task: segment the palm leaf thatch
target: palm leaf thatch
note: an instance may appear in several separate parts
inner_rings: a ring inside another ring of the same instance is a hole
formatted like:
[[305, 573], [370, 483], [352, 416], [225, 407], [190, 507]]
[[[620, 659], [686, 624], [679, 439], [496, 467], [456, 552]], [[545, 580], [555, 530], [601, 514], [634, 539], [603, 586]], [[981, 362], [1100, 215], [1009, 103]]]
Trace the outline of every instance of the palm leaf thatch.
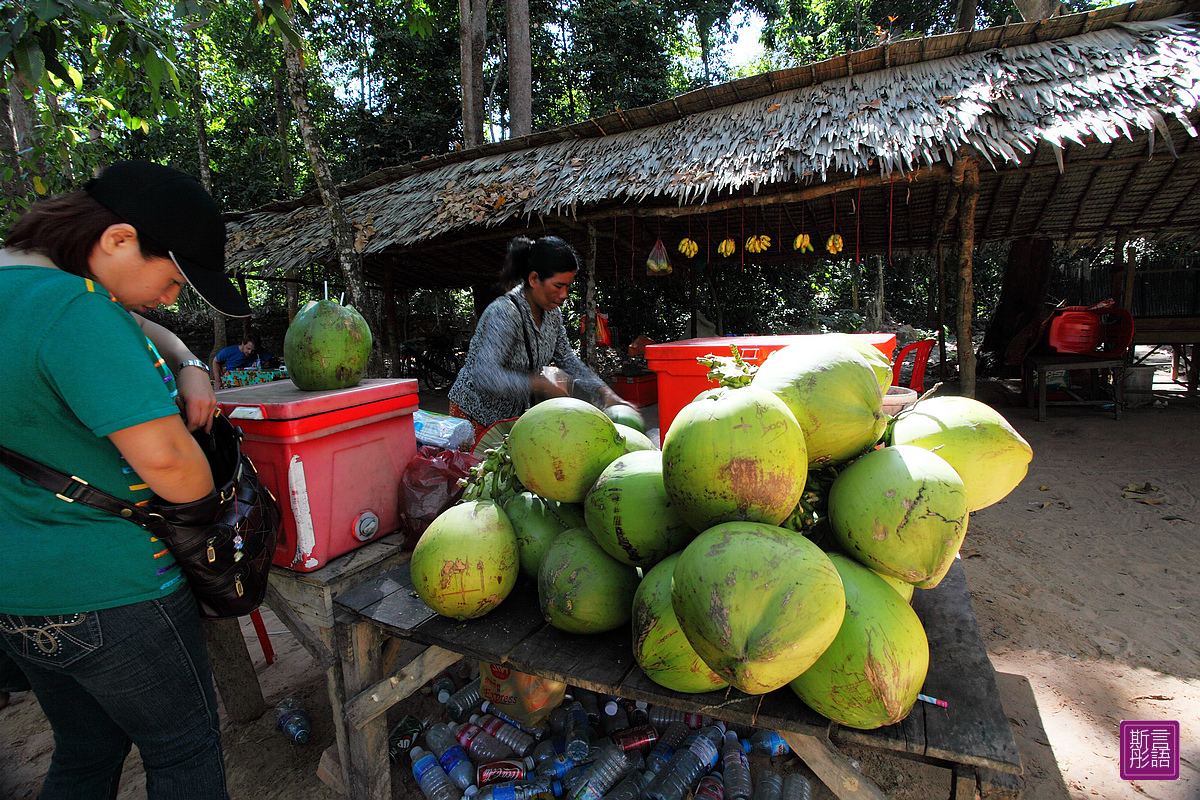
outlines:
[[[721, 238], [768, 232], [777, 243], [758, 259], [795, 258], [783, 242], [804, 229], [818, 242], [833, 231], [845, 235], [847, 257], [867, 252], [925, 250], [935, 245], [953, 163], [970, 156], [983, 162], [975, 241], [979, 243], [1038, 233], [1071, 244], [1092, 243], [1118, 233], [1200, 233], [1200, 151], [1194, 143], [1200, 118], [1200, 26], [1194, 18], [1176, 15], [1187, 4], [1144, 1], [1097, 12], [891, 44], [827, 61], [704, 89], [651, 106], [383, 171], [341, 189], [369, 275], [378, 281], [388, 271], [395, 286], [464, 286], [480, 281], [498, 269], [508, 237], [528, 229], [558, 233], [580, 245], [589, 222], [604, 240], [596, 266], [603, 272], [642, 262], [654, 239], [689, 235], [711, 256]], [[268, 273], [335, 259], [326, 211], [313, 196], [230, 216], [228, 263], [244, 268], [265, 258]]]

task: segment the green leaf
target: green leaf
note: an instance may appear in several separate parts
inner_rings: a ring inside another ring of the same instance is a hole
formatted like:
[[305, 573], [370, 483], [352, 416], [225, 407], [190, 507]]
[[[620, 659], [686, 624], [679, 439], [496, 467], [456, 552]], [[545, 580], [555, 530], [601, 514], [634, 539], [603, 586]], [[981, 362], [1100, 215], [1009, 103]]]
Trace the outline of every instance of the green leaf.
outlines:
[[27, 7], [44, 23], [49, 23], [65, 13], [66, 9], [63, 5], [55, 0], [36, 0]]
[[41, 83], [45, 70], [44, 55], [40, 46], [36, 41], [26, 40], [19, 45], [14, 55], [18, 70], [29, 85], [35, 87]]
[[66, 66], [68, 77], [76, 90], [82, 89], [82, 74], [72, 65], [68, 63]]

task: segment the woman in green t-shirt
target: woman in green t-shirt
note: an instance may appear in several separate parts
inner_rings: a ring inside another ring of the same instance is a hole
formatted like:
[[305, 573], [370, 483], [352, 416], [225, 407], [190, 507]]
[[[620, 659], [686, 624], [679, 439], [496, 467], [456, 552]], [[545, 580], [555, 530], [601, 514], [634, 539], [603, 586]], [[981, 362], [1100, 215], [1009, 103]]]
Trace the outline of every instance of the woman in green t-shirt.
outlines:
[[[133, 503], [157, 496], [170, 503], [190, 503], [213, 493], [211, 469], [188, 429], [208, 424], [215, 404], [205, 367], [174, 335], [132, 314], [172, 303], [187, 282], [221, 313], [245, 316], [250, 311], [223, 271], [224, 226], [215, 203], [194, 178], [148, 161], [115, 163], [84, 189], [38, 204], [12, 225], [0, 255], [0, 293], [7, 301], [0, 319], [0, 374], [4, 374], [5, 400], [0, 405], [0, 445]], [[5, 553], [0, 591], [0, 647], [24, 672], [54, 731], [55, 751], [41, 791], [41, 798], [113, 797], [127, 752], [136, 744], [144, 761], [148, 797], [227, 798], [218, 719], [204, 638], [191, 591], [169, 552], [141, 528], [114, 515], [68, 501], [0, 467], [0, 552]], [[186, 400], [186, 422], [175, 400], [180, 392]]]

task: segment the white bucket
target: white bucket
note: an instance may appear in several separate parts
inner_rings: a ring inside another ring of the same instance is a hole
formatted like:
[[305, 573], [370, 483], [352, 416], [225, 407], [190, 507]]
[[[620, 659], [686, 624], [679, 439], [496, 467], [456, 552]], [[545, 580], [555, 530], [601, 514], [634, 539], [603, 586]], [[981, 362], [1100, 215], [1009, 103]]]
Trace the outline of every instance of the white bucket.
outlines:
[[883, 398], [883, 411], [890, 416], [895, 416], [915, 403], [918, 397], [917, 392], [910, 388], [898, 386], [890, 386]]
[[1152, 391], [1156, 366], [1152, 364], [1126, 365], [1122, 382], [1122, 387], [1124, 394], [1124, 406], [1130, 408], [1141, 408], [1153, 406], [1154, 398]]

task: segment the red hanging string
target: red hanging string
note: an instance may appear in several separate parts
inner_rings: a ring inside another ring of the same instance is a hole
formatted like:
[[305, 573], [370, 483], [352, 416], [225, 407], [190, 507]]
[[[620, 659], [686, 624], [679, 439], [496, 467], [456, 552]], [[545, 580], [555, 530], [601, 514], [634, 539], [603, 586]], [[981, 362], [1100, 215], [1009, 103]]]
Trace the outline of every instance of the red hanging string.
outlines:
[[741, 255], [741, 272], [744, 273], [745, 255], [745, 215], [744, 192], [744, 187], [742, 187], [741, 192], [742, 203], [741, 208], [741, 231], [740, 235], [741, 241], [740, 251]]
[[618, 262], [617, 239], [617, 213], [614, 207], [613, 216], [613, 234], [612, 241], [614, 265], [614, 274], [615, 278], [614, 285], [614, 289], [619, 289], [619, 273]]
[[636, 217], [631, 212], [631, 280], [635, 278], [636, 252], [635, 229], [636, 231]]

